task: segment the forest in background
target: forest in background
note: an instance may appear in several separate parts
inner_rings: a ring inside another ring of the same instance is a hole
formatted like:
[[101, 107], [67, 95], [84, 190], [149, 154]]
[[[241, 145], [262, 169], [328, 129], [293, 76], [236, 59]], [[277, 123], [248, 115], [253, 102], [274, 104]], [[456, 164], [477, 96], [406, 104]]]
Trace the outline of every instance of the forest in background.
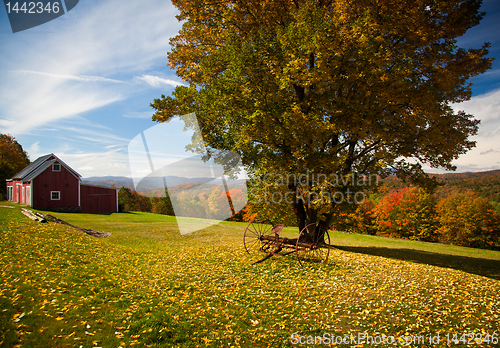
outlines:
[[[412, 186], [393, 176], [381, 180], [377, 188], [366, 194], [366, 198], [361, 204], [353, 204], [351, 211], [337, 213], [330, 228], [351, 233], [366, 234], [431, 242], [437, 242], [472, 247], [500, 250], [500, 170], [473, 173], [431, 174], [440, 183], [432, 193], [421, 188]], [[243, 190], [234, 189], [229, 192], [230, 199], [225, 192], [215, 185], [211, 188], [204, 185], [202, 189], [196, 190], [197, 183], [178, 185], [169, 191], [175, 194], [176, 199], [182, 198], [183, 203], [198, 212], [198, 216], [215, 218], [219, 210], [226, 205], [228, 199], [245, 200]], [[123, 186], [119, 191], [119, 204], [122, 211], [139, 211], [170, 215], [175, 215], [169, 194], [160, 190], [144, 192], [137, 192]], [[250, 221], [255, 218], [288, 225], [295, 225], [295, 216], [290, 204], [247, 204], [244, 209], [228, 219], [235, 221]]]

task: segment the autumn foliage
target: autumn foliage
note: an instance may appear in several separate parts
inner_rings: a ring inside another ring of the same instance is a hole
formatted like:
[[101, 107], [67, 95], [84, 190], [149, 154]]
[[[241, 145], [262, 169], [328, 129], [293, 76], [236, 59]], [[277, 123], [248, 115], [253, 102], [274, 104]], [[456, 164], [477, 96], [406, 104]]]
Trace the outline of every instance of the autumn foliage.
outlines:
[[500, 216], [493, 205], [487, 198], [481, 197], [472, 191], [461, 192], [457, 190], [447, 191], [431, 194], [418, 187], [405, 187], [401, 189], [392, 191], [379, 198], [377, 204], [374, 203], [376, 195], [372, 196], [373, 201], [369, 199], [355, 207], [351, 213], [339, 213], [336, 218], [332, 228], [356, 233], [373, 234], [390, 237], [432, 242], [438, 242], [470, 247], [492, 249], [500, 249]]
[[[489, 44], [467, 49], [458, 47], [456, 40], [481, 21], [480, 1], [472, 0], [425, 1], [393, 0], [340, 0], [336, 1], [302, 0], [287, 1], [173, 0], [183, 27], [170, 41], [172, 47], [168, 54], [168, 64], [185, 83], [175, 88], [170, 96], [162, 95], [153, 101], [154, 121], [167, 122], [175, 117], [195, 113], [203, 135], [203, 144], [223, 156], [229, 151], [238, 153], [249, 176], [255, 179], [269, 174], [302, 175], [312, 172], [328, 175], [378, 175], [392, 173], [416, 183], [427, 180], [422, 165], [454, 169], [452, 161], [476, 145], [469, 137], [476, 134], [479, 121], [463, 111], [455, 111], [451, 105], [471, 98], [470, 78], [486, 72], [491, 66], [493, 60], [487, 57]], [[299, 227], [316, 222], [326, 227], [332, 222], [337, 206], [329, 200], [313, 205], [305, 203], [320, 190], [331, 193], [353, 189], [352, 185], [308, 182], [304, 183], [305, 200], [290, 200]], [[291, 183], [291, 192], [297, 192], [298, 184]], [[202, 146], [197, 137], [192, 146]], [[342, 205], [345, 214], [351, 208]], [[193, 126], [186, 118], [186, 127]]]
[[6, 134], [0, 134], [0, 199], [4, 199], [6, 194], [6, 189], [5, 180], [10, 178], [25, 167], [30, 163], [27, 152], [23, 150], [23, 147], [17, 142], [13, 136]]
[[341, 231], [348, 231], [353, 233], [368, 234], [373, 235], [377, 233], [377, 230], [374, 224], [373, 220], [372, 212], [375, 206], [374, 202], [369, 199], [367, 199], [356, 206], [349, 212], [342, 211], [339, 209], [337, 210], [333, 220], [332, 228]]
[[[207, 218], [224, 220], [228, 218], [229, 200], [234, 205], [240, 206], [247, 200], [242, 191], [237, 189], [232, 189], [227, 193], [217, 186], [214, 186], [211, 191], [206, 192], [202, 190], [185, 190], [179, 193], [174, 190], [171, 197], [167, 191], [158, 192], [154, 197], [149, 197], [137, 191], [132, 191], [128, 188], [123, 187], [119, 190], [118, 195], [119, 204], [121, 211], [133, 211], [150, 212], [165, 215], [192, 216], [184, 214], [187, 212], [193, 214], [200, 218]], [[240, 221], [243, 219], [244, 212], [236, 211], [230, 219]], [[189, 188], [191, 185], [183, 185], [183, 189]], [[174, 211], [173, 201], [177, 210]]]
[[437, 206], [437, 210], [439, 215], [439, 235], [442, 242], [471, 247], [486, 248], [499, 247], [500, 227], [500, 217], [488, 200], [482, 197], [478, 197], [474, 192], [469, 191], [465, 193], [454, 192], [451, 196], [440, 201]]
[[149, 198], [141, 195], [136, 191], [132, 191], [128, 188], [122, 187], [118, 192], [118, 200], [119, 206], [121, 211], [136, 211], [151, 212], [152, 207], [151, 202]]
[[373, 213], [379, 233], [393, 237], [411, 239], [425, 241], [435, 241], [436, 223], [435, 200], [433, 196], [415, 187], [401, 189], [401, 191], [392, 193], [382, 198], [376, 207], [374, 208]]

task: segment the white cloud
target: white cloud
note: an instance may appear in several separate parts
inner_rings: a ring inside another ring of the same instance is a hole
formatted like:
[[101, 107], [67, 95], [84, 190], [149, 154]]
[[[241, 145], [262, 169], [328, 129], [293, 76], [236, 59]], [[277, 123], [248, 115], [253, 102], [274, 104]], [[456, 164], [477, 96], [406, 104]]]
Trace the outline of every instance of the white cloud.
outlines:
[[166, 79], [156, 76], [146, 75], [144, 75], [135, 79], [145, 82], [149, 85], [156, 88], [164, 86], [170, 86], [175, 87], [180, 85], [184, 85], [180, 82], [174, 81], [175, 80]]
[[30, 161], [31, 159], [32, 161], [41, 156], [39, 143], [41, 143], [38, 141], [34, 143], [26, 149], [25, 149], [28, 153], [30, 157]]
[[57, 74], [52, 73], [35, 71], [25, 70], [14, 70], [9, 72], [24, 74], [32, 74], [46, 76], [61, 79], [71, 80], [83, 82], [106, 82], [121, 83], [125, 83], [125, 82], [113, 79], [106, 78], [97, 76], [87, 76], [83, 75], [81, 76]]
[[473, 114], [475, 118], [480, 119], [483, 125], [491, 121], [500, 119], [500, 88], [491, 92], [471, 98], [471, 100], [461, 103], [452, 105], [455, 110], [464, 110], [468, 113]]
[[152, 115], [153, 115], [153, 111], [137, 112], [132, 111], [124, 114], [123, 115], [124, 118], [129, 118], [146, 119], [151, 119]]
[[39, 127], [92, 110], [99, 108], [125, 98], [119, 91], [102, 90], [78, 81], [64, 80], [58, 80], [48, 77], [36, 75], [30, 75], [9, 85], [3, 84], [0, 88], [0, 93], [6, 102], [0, 108], [0, 127], [8, 133], [15, 134], [27, 134]]
[[142, 2], [118, 0], [111, 0], [103, 2], [89, 0], [80, 4], [62, 18], [45, 24], [38, 35], [3, 35], [0, 44], [0, 67], [0, 93], [2, 100], [0, 107], [0, 127], [2, 131], [17, 135], [34, 133], [39, 128], [49, 124], [54, 125], [57, 121], [70, 118], [123, 100], [145, 88], [138, 85], [122, 81], [132, 81], [133, 77], [164, 61], [168, 50], [170, 37], [176, 34], [180, 26], [175, 17], [177, 11], [168, 1], [152, 0], [146, 5]]
[[[484, 171], [496, 169], [500, 169], [500, 138], [497, 133], [500, 131], [500, 88], [489, 93], [473, 97], [470, 101], [452, 105], [455, 110], [462, 110], [475, 116], [475, 118], [481, 120], [479, 127], [478, 135], [469, 138], [477, 143], [475, 147], [452, 163], [457, 166], [457, 172], [478, 171]], [[428, 169], [429, 172], [445, 172], [442, 170]]]
[[121, 150], [111, 150], [113, 151], [97, 152], [75, 153], [71, 152], [59, 151], [55, 154], [71, 167], [75, 169], [82, 177], [103, 176], [125, 176], [130, 177], [130, 170], [128, 164], [128, 155]]

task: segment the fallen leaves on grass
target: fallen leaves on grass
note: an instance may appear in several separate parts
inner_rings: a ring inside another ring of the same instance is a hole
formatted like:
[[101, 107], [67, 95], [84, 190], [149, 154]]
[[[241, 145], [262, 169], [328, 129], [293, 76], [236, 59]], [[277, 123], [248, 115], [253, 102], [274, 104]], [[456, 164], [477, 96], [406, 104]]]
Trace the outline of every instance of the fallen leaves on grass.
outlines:
[[221, 238], [219, 243], [196, 242], [197, 237], [186, 240], [181, 238], [147, 248], [126, 247], [107, 240], [97, 240], [63, 226], [25, 222], [13, 217], [0, 231], [0, 302], [6, 310], [0, 313], [1, 332], [5, 332], [13, 344], [40, 344], [49, 346], [80, 345], [91, 347], [103, 342], [110, 346], [267, 346], [271, 347], [290, 346], [290, 335], [296, 332], [302, 335], [322, 335], [326, 332], [339, 335], [363, 332], [391, 335], [428, 335], [433, 333], [493, 332], [499, 328], [500, 319], [498, 314], [500, 282], [459, 271], [375, 256], [332, 250], [329, 264], [308, 264], [301, 269], [294, 258], [271, 259], [256, 266], [250, 266], [252, 259], [246, 255], [238, 238]]

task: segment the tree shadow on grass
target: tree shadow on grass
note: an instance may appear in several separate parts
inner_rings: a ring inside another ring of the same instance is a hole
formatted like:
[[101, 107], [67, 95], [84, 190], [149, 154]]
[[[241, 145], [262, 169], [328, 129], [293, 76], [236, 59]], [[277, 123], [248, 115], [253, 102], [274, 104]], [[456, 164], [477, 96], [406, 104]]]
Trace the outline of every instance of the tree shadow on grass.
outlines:
[[418, 263], [459, 270], [469, 273], [483, 276], [500, 281], [500, 261], [496, 260], [473, 257], [435, 253], [426, 251], [403, 248], [367, 247], [345, 246], [335, 246], [337, 249], [350, 252], [379, 256]]

